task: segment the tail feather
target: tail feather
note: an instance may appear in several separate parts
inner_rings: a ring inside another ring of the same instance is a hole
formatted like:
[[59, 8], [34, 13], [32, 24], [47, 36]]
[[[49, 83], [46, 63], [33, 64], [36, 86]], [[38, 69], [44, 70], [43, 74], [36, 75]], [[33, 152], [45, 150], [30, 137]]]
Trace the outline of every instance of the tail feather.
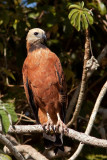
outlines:
[[59, 150], [63, 151], [64, 153], [64, 146], [62, 145], [63, 146], [58, 146], [54, 149], [54, 153], [57, 154]]
[[63, 144], [63, 139], [62, 134], [56, 133], [55, 136], [56, 136], [56, 140], [54, 144], [56, 146], [62, 146]]
[[44, 142], [45, 148], [46, 149], [52, 149], [53, 148], [56, 155], [59, 149], [61, 149], [59, 150], [64, 151], [63, 142], [62, 134], [56, 133], [51, 135], [46, 133], [43, 133]]
[[43, 133], [44, 142], [45, 148], [45, 149], [49, 149], [53, 148], [54, 144], [56, 140], [56, 138], [55, 134], [50, 135], [52, 134]]

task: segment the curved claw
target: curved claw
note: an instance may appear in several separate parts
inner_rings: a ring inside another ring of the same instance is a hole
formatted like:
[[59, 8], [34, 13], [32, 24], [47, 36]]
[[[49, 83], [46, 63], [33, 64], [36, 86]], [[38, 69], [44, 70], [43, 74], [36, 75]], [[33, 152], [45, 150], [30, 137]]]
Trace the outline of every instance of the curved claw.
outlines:
[[48, 122], [42, 125], [43, 128], [46, 133], [51, 132], [55, 132], [53, 123], [48, 121]]
[[60, 129], [61, 133], [63, 133], [65, 132], [63, 131], [68, 132], [68, 129], [66, 125], [60, 120], [57, 122], [55, 129], [56, 127], [56, 131], [59, 131]]

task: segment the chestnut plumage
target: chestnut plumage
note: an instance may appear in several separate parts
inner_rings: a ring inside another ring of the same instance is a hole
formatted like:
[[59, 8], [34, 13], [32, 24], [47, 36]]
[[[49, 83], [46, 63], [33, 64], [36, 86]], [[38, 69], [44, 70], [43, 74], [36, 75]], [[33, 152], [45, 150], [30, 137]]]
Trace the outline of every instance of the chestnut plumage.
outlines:
[[[37, 123], [41, 123], [42, 125], [47, 124], [48, 128], [51, 125], [62, 126], [62, 128], [65, 127], [64, 121], [67, 104], [67, 96], [66, 92], [67, 92], [66, 86], [66, 82], [64, 76], [63, 70], [59, 59], [56, 55], [55, 53], [51, 52], [49, 48], [46, 47], [43, 43], [46, 38], [45, 32], [42, 29], [36, 28], [29, 30], [26, 40], [27, 40], [27, 56], [24, 62], [22, 72], [25, 92], [28, 102], [30, 105], [34, 114]], [[53, 138], [53, 147], [56, 142], [59, 136], [56, 133], [56, 138]], [[62, 144], [62, 140], [58, 145], [59, 146], [63, 145]], [[46, 136], [44, 132], [45, 137], [48, 137], [48, 135]], [[46, 138], [47, 139], [50, 141], [50, 139]], [[51, 135], [52, 136], [55, 134]]]

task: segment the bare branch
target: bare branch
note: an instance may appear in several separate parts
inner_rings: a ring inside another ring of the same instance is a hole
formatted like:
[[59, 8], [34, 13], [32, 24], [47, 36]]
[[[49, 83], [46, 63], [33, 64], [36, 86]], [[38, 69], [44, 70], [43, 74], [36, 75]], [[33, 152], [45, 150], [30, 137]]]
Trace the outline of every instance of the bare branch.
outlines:
[[[8, 68], [7, 65], [7, 51], [6, 44], [5, 42], [4, 53], [4, 58], [5, 68], [7, 69]], [[9, 82], [7, 74], [6, 77], [6, 85], [9, 85]]]
[[[84, 133], [81, 133], [69, 128], [68, 127], [68, 132], [64, 131], [64, 135], [70, 137], [68, 138], [72, 138], [83, 143], [96, 146], [101, 147], [107, 147], [107, 140], [104, 140], [89, 136]], [[43, 127], [40, 125], [15, 125], [14, 127], [10, 126], [9, 129], [8, 133], [16, 133], [20, 134], [29, 133], [40, 133], [44, 132]], [[61, 128], [59, 128], [59, 133], [61, 133]], [[0, 127], [0, 131], [3, 131], [1, 130], [2, 128]]]
[[[79, 85], [75, 92], [74, 93], [74, 94], [69, 104], [69, 105], [66, 115], [66, 123], [69, 121], [70, 117], [70, 116], [75, 105], [79, 94], [80, 88], [80, 83]], [[99, 64], [101, 64], [101, 63], [103, 59], [107, 54], [107, 45], [106, 45], [101, 52], [97, 59]], [[91, 77], [94, 72], [94, 70], [90, 70], [92, 71], [88, 71], [87, 76], [87, 80]], [[66, 125], [69, 126], [71, 125], [71, 121]]]
[[[86, 65], [88, 60], [89, 60], [90, 46], [89, 34], [89, 30], [87, 28], [86, 32], [86, 36], [85, 49], [84, 60], [83, 71], [81, 84], [80, 91], [77, 103], [75, 110], [75, 111], [71, 120], [70, 123], [71, 124], [75, 121], [80, 111], [82, 103], [84, 96], [86, 83], [87, 75], [87, 70]], [[69, 123], [68, 124], [69, 126]]]
[[[45, 149], [43, 153], [42, 154], [36, 150], [36, 149], [29, 145], [25, 145], [25, 144], [27, 141], [24, 142], [23, 145], [19, 144], [16, 139], [12, 136], [8, 134], [5, 136], [11, 141], [14, 146], [15, 144], [15, 147], [18, 151], [22, 153], [22, 155], [26, 158], [24, 159], [29, 159], [33, 158], [31, 159], [34, 160], [32, 159], [37, 160], [38, 157], [38, 160], [41, 160], [39, 159], [44, 160], [42, 159], [46, 160], [46, 158], [51, 159], [53, 159], [63, 157], [68, 156], [70, 155], [71, 147], [65, 146], [64, 147], [64, 152], [60, 150], [59, 149], [58, 154], [55, 154], [54, 150], [53, 149], [49, 150]], [[10, 150], [5, 146], [4, 145], [3, 151], [7, 154], [11, 154]]]
[[99, 94], [97, 99], [93, 110], [88, 124], [87, 128], [85, 133], [88, 134], [90, 134], [94, 121], [96, 117], [96, 115], [97, 113], [102, 100], [107, 91], [107, 81], [106, 81], [100, 92], [100, 94]]
[[[21, 114], [19, 113], [16, 114], [19, 116], [19, 121], [18, 119], [17, 125], [20, 121], [24, 121], [36, 123], [36, 121], [32, 119], [31, 118], [26, 116], [22, 113]], [[23, 120], [23, 118], [24, 118], [24, 119]]]
[[[70, 100], [69, 106], [67, 110], [66, 117], [66, 123], [68, 122], [74, 107], [77, 101], [77, 100], [79, 93], [81, 84], [80, 86], [80, 83], [77, 89], [76, 89], [73, 96], [71, 102]], [[69, 124], [67, 124], [67, 125], [68, 125]]]
[[[92, 129], [96, 116], [97, 113], [100, 106], [102, 100], [107, 91], [107, 80], [106, 82], [102, 88], [100, 92], [100, 94], [99, 94], [97, 99], [93, 110], [89, 121], [88, 125], [86, 129], [85, 134], [89, 135]], [[72, 157], [68, 159], [70, 160], [75, 160], [77, 158], [81, 151], [84, 145], [85, 144], [80, 143], [76, 151], [72, 156]]]
[[[25, 155], [25, 156], [27, 160], [30, 156], [31, 157], [35, 160], [49, 160], [47, 158], [40, 153], [35, 149], [29, 145], [18, 145], [14, 147], [16, 148], [16, 149], [24, 155]], [[10, 154], [10, 151], [5, 147], [4, 149], [5, 153]]]
[[0, 132], [0, 142], [8, 147], [10, 151], [15, 157], [17, 160], [24, 160], [24, 158], [22, 156], [16, 149], [13, 145], [5, 136], [6, 135], [2, 135]]

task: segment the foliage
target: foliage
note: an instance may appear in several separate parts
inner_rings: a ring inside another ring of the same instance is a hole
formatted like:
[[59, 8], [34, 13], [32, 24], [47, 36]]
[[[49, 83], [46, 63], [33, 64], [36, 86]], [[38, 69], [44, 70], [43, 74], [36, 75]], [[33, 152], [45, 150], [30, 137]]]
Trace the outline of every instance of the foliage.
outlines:
[[98, 10], [99, 10], [101, 15], [105, 15], [107, 12], [106, 6], [104, 5], [105, 4], [100, 1], [98, 1]]
[[[22, 0], [1, 0], [0, 3], [0, 97], [2, 100], [3, 105], [5, 105], [6, 111], [0, 108], [0, 112], [4, 113], [1, 117], [4, 124], [5, 131], [6, 133], [10, 124], [8, 114], [12, 117], [16, 119], [16, 115], [12, 115], [12, 111], [13, 109], [14, 114], [14, 105], [16, 111], [20, 114], [23, 110], [23, 114], [32, 116], [31, 113], [32, 113], [27, 105], [27, 102], [24, 95], [24, 90], [19, 86], [23, 84], [22, 83], [22, 73], [21, 73], [23, 62], [26, 56], [26, 35], [29, 29], [36, 27], [41, 28], [45, 30], [47, 34], [47, 46], [54, 52], [59, 56], [65, 72], [67, 83], [69, 95], [68, 100], [70, 100], [73, 94], [81, 79], [81, 75], [83, 62], [83, 58], [85, 37], [83, 32], [76, 32], [82, 29], [86, 29], [88, 27], [88, 23], [94, 25], [90, 25], [90, 32], [92, 43], [93, 53], [96, 58], [107, 43], [107, 10], [106, 8], [107, 4], [107, 0], [84, 0], [81, 4], [81, 1], [67, 0], [51, 1], [53, 0], [29, 0], [31, 1], [26, 0], [20, 1]], [[98, 70], [89, 81], [87, 92], [88, 92], [85, 98], [83, 108], [81, 111], [81, 115], [87, 120], [91, 111], [92, 111], [93, 105], [102, 85], [106, 79], [105, 75], [107, 71], [107, 57], [102, 62]], [[79, 130], [84, 132], [84, 125], [86, 128], [86, 122], [83, 126], [78, 122], [77, 127], [79, 124]], [[30, 144], [34, 145], [39, 138], [35, 140], [35, 137]], [[6, 77], [8, 77], [9, 83], [11, 85], [6, 86]], [[90, 147], [90, 155], [93, 154], [94, 149]], [[102, 107], [106, 107], [106, 100], [105, 98]], [[25, 136], [18, 139], [23, 139], [22, 143], [26, 140]], [[28, 122], [24, 122], [20, 121], [21, 124], [28, 124]], [[12, 99], [11, 100], [11, 103], [8, 103], [8, 99]], [[93, 16], [90, 14], [90, 10], [92, 10]], [[82, 159], [85, 159], [84, 155], [82, 155]], [[96, 154], [100, 154], [99, 150]], [[73, 14], [74, 10], [77, 11]], [[11, 111], [8, 109], [13, 108]], [[92, 22], [94, 17], [94, 23]], [[16, 99], [12, 102], [14, 98]]]
[[87, 160], [93, 160], [97, 159], [98, 160], [103, 160], [101, 159], [105, 160], [104, 159], [106, 160], [107, 158], [107, 156], [105, 155], [87, 155]]
[[5, 154], [1, 154], [0, 152], [0, 160], [12, 160], [11, 157]]
[[88, 28], [89, 24], [92, 25], [93, 24], [93, 20], [92, 13], [89, 9], [85, 8], [84, 7], [84, 2], [82, 1], [79, 5], [75, 4], [69, 6], [69, 9], [72, 9], [69, 14], [69, 16], [68, 16], [72, 25], [73, 25], [79, 32], [82, 28], [83, 30]]
[[13, 103], [9, 102], [7, 103], [3, 103], [0, 99], [0, 116], [2, 127], [4, 133], [7, 133], [10, 125], [12, 125], [12, 122], [16, 122], [17, 121], [17, 117], [15, 111], [14, 112], [14, 107]]

